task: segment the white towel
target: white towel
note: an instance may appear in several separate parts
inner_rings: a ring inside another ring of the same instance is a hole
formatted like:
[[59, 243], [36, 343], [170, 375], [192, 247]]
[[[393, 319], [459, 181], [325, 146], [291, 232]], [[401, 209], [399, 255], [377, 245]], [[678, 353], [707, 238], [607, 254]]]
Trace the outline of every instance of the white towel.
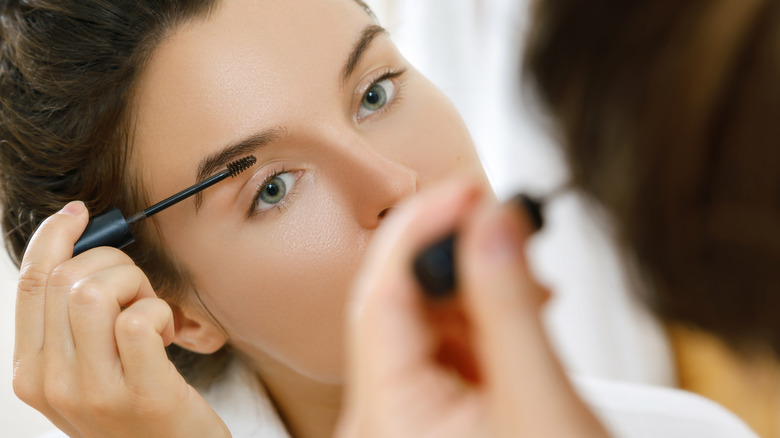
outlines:
[[204, 398], [213, 408], [226, 424], [231, 432], [233, 438], [289, 438], [290, 436], [273, 406], [264, 388], [253, 374], [238, 360], [234, 360], [222, 379], [214, 383], [205, 391], [200, 392]]
[[670, 388], [622, 382], [613, 382], [590, 378], [577, 377], [573, 379], [574, 387], [596, 415], [610, 432], [613, 438], [759, 438], [756, 434], [735, 415], [713, 401], [692, 393]]
[[[609, 430], [614, 438], [759, 438], [734, 415], [715, 403], [697, 395], [678, 390], [637, 384], [610, 382], [589, 378], [573, 378], [575, 388]], [[228, 426], [234, 438], [290, 438], [266, 393], [253, 375], [236, 361], [230, 368], [225, 377], [214, 383], [203, 395]], [[53, 432], [40, 438], [61, 438], [66, 436], [60, 432]]]

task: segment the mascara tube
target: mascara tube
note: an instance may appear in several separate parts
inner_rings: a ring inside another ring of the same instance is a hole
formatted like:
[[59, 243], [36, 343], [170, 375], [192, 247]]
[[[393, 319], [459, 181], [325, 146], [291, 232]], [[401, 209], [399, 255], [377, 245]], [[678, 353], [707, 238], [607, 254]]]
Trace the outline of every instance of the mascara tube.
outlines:
[[126, 219], [118, 208], [114, 208], [100, 215], [91, 218], [85, 230], [74, 246], [73, 257], [93, 248], [101, 246], [108, 246], [120, 249], [134, 242], [135, 239], [130, 226], [135, 224], [176, 204], [230, 177], [233, 178], [254, 165], [257, 161], [255, 156], [250, 155], [226, 164], [226, 169], [155, 204], [133, 215]]
[[[457, 288], [457, 278], [454, 248], [457, 236], [453, 234], [438, 241], [421, 252], [415, 259], [413, 263], [413, 272], [426, 297], [435, 300], [444, 300], [453, 296]], [[508, 200], [508, 204], [512, 204], [523, 210], [530, 220], [535, 232], [540, 230], [544, 226], [543, 211], [543, 201], [539, 198], [534, 198], [524, 194], [520, 194]]]

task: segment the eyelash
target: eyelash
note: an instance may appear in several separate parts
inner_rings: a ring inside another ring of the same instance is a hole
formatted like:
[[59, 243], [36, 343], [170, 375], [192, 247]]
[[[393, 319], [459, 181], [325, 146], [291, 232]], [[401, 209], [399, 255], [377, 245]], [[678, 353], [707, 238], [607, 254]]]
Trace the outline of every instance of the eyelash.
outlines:
[[[297, 191], [297, 184], [294, 185], [293, 190], [289, 191], [281, 202], [275, 204], [269, 209], [261, 211], [257, 210], [258, 203], [263, 189], [275, 178], [281, 175], [292, 172], [284, 168], [282, 168], [273, 172], [267, 176], [259, 183], [247, 214], [247, 218], [251, 218], [267, 214], [272, 211], [278, 211], [283, 209], [291, 197], [296, 195]], [[366, 95], [373, 87], [385, 80], [391, 79], [395, 79], [403, 75], [407, 70], [405, 67], [398, 69], [390, 69], [383, 72], [369, 83], [360, 96], [359, 106]], [[402, 83], [395, 83], [395, 93], [392, 99], [385, 106], [366, 117], [358, 120], [363, 120], [391, 109], [401, 99]]]
[[275, 178], [283, 174], [295, 172], [296, 171], [290, 171], [283, 167], [282, 169], [276, 170], [267, 176], [259, 183], [247, 214], [247, 218], [252, 218], [267, 214], [273, 211], [278, 211], [283, 209], [291, 197], [296, 195], [297, 191], [297, 180], [291, 191], [287, 192], [283, 200], [266, 210], [261, 211], [257, 210], [258, 203], [263, 189]]
[[357, 104], [357, 108], [355, 112], [357, 121], [361, 121], [370, 118], [377, 114], [380, 114], [389, 110], [395, 106], [402, 99], [403, 82], [399, 81], [395, 83], [395, 93], [392, 99], [384, 107], [363, 118], [358, 117], [357, 113], [363, 100], [369, 91], [375, 86], [385, 80], [398, 78], [407, 72], [407, 68], [400, 68], [398, 69], [390, 69], [386, 70], [377, 77], [369, 82], [360, 95], [360, 99]]

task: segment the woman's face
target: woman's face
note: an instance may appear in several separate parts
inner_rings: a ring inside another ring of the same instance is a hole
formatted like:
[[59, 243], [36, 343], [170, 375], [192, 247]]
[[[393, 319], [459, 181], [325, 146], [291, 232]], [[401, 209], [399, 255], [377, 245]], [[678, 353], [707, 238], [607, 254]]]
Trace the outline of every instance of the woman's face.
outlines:
[[208, 18], [183, 26], [162, 43], [147, 66], [135, 96], [136, 121], [132, 164], [153, 202], [193, 184], [204, 170], [207, 175], [223, 169], [226, 162], [252, 153], [259, 161], [243, 174], [204, 191], [199, 206], [193, 198], [156, 216], [164, 245], [172, 257], [190, 273], [203, 303], [223, 327], [235, 348], [257, 361], [272, 360], [317, 381], [336, 383], [340, 380], [343, 351], [342, 329], [347, 292], [365, 247], [390, 207], [431, 183], [455, 172], [475, 174], [486, 181], [469, 135], [448, 99], [408, 64], [364, 10], [351, 0], [225, 0]]

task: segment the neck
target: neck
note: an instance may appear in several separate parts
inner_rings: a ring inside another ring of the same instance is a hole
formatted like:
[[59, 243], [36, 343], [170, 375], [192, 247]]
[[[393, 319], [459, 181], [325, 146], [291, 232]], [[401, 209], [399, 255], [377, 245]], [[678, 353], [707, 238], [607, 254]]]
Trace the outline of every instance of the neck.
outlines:
[[266, 357], [257, 365], [256, 372], [264, 385], [280, 416], [293, 438], [319, 438], [332, 437], [338, 418], [341, 405], [342, 386], [335, 384], [327, 384], [315, 381], [272, 359]]

